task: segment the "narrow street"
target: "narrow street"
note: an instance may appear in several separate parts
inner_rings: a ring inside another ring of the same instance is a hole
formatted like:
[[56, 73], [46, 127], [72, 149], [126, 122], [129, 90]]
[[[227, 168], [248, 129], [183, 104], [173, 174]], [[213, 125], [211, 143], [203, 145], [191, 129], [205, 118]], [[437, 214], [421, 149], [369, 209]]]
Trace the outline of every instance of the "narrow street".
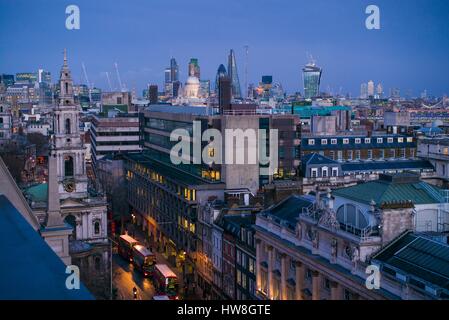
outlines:
[[[126, 261], [117, 253], [117, 244], [113, 242], [112, 269], [113, 287], [117, 289], [117, 299], [122, 300], [133, 300], [133, 287], [136, 287], [138, 291], [138, 300], [151, 300], [156, 293], [151, 277], [145, 279], [143, 276], [138, 270], [136, 270], [133, 264]], [[179, 293], [180, 299], [191, 300], [199, 300], [199, 296], [193, 293], [191, 287], [187, 295], [184, 294], [184, 285], [185, 285], [181, 268], [177, 268], [170, 264], [163, 254], [159, 252], [154, 252], [156, 256], [156, 260], [158, 264], [167, 264], [177, 276], [179, 283]], [[135, 230], [134, 238], [144, 244], [144, 234], [139, 230]]]

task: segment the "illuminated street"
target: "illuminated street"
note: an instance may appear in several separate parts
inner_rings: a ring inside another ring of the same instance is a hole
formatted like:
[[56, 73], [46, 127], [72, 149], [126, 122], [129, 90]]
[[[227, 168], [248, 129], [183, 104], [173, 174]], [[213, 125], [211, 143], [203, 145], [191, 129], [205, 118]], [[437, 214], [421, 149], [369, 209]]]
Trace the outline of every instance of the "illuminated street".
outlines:
[[145, 300], [151, 300], [155, 293], [155, 289], [149, 278], [144, 278], [142, 274], [135, 269], [133, 264], [127, 262], [115, 252], [112, 259], [113, 282], [113, 286], [117, 289], [117, 299], [122, 300], [133, 300], [133, 295], [132, 290], [134, 286], [138, 289], [138, 299]]

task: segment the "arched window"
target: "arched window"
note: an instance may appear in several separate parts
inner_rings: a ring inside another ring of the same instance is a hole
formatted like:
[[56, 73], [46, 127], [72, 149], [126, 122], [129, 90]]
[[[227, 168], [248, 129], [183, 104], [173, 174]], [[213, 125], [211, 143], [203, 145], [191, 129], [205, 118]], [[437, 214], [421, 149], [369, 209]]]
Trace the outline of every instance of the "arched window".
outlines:
[[68, 82], [65, 82], [65, 92], [67, 96], [69, 94], [68, 89]]
[[94, 259], [95, 270], [98, 271], [100, 271], [101, 267], [101, 257], [99, 256], [95, 256]]
[[70, 214], [64, 219], [64, 222], [70, 225], [73, 229], [71, 237], [75, 240], [76, 238], [76, 217]]
[[349, 232], [356, 234], [360, 234], [360, 231], [364, 229], [369, 226], [369, 222], [367, 218], [359, 208], [352, 204], [344, 204], [338, 208], [337, 213], [337, 219], [340, 224], [341, 228]]
[[73, 157], [71, 156], [65, 156], [64, 159], [64, 171], [65, 177], [73, 177], [74, 175], [74, 168]]
[[101, 228], [100, 227], [100, 220], [99, 222], [98, 220], [94, 222], [94, 231], [95, 235], [99, 235], [100, 233]]
[[66, 134], [70, 134], [71, 132], [71, 123], [70, 119], [66, 119], [65, 122], [65, 132]]

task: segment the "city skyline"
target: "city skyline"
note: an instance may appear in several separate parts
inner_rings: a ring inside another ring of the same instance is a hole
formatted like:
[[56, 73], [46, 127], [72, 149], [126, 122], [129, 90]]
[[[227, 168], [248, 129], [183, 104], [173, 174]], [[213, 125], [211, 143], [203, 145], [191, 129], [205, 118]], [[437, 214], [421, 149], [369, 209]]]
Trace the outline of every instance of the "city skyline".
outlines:
[[[239, 2], [215, 3], [198, 0], [188, 4], [176, 1], [169, 4], [161, 1], [150, 4], [143, 1], [134, 1], [133, 5], [120, 2], [112, 6], [101, 1], [94, 4], [84, 1], [78, 1], [81, 17], [81, 30], [66, 30], [65, 25], [65, 8], [70, 3], [34, 2], [16, 1], [12, 4], [1, 0], [0, 25], [4, 33], [0, 56], [0, 74], [32, 71], [43, 68], [57, 75], [59, 58], [63, 48], [67, 48], [72, 63], [75, 83], [85, 83], [82, 67], [84, 61], [91, 83], [98, 87], [109, 89], [105, 71], [110, 73], [113, 87], [119, 87], [113, 65], [117, 61], [122, 78], [128, 89], [135, 89], [138, 94], [151, 82], [163, 86], [165, 69], [171, 57], [175, 57], [180, 67], [180, 80], [184, 82], [188, 74], [187, 65], [192, 57], [198, 58], [204, 79], [214, 80], [219, 64], [226, 64], [228, 51], [234, 48], [240, 79], [244, 79], [245, 45], [249, 45], [248, 83], [258, 83], [262, 75], [271, 74], [275, 82], [280, 82], [289, 93], [303, 91], [301, 70], [312, 55], [323, 70], [321, 90], [358, 96], [361, 83], [370, 79], [383, 84], [386, 93], [391, 88], [400, 88], [402, 93], [410, 92], [417, 97], [426, 88], [429, 95], [441, 96], [449, 93], [447, 76], [449, 65], [447, 60], [449, 28], [445, 22], [449, 5], [446, 1], [435, 0], [430, 7], [426, 1], [377, 2], [381, 12], [381, 30], [367, 30], [365, 26], [367, 1], [350, 1], [344, 8], [335, 1], [303, 1], [296, 3], [266, 1], [261, 7], [250, 1], [248, 12]], [[204, 16], [199, 20], [190, 18], [195, 14]], [[183, 28], [189, 26], [189, 33], [184, 33]], [[121, 12], [130, 12], [126, 16]]]

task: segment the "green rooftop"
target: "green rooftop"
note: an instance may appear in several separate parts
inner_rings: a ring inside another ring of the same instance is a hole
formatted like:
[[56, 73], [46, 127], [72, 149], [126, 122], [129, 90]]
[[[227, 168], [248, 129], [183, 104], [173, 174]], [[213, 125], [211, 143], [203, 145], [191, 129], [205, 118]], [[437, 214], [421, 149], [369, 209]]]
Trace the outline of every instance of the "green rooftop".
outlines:
[[29, 195], [34, 202], [45, 202], [47, 201], [48, 193], [48, 184], [46, 183], [42, 183], [25, 189], [25, 193]]
[[373, 201], [379, 205], [383, 203], [394, 202], [402, 202], [411, 201], [415, 204], [424, 204], [439, 203], [440, 189], [424, 182], [420, 181], [419, 176], [414, 177], [410, 174], [398, 174], [396, 175], [381, 175], [379, 179], [380, 180], [372, 181], [349, 187], [334, 190], [333, 195], [342, 197], [362, 203], [369, 204]]

